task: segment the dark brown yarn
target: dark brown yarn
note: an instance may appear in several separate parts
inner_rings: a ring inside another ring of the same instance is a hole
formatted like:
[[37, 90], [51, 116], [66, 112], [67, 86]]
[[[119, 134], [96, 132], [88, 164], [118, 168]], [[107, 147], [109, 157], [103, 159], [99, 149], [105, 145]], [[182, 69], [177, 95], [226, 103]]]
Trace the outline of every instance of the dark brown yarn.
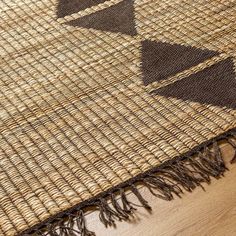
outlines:
[[[227, 140], [228, 142], [234, 149], [235, 150], [234, 155], [231, 161], [231, 164], [236, 162], [236, 144], [231, 138], [230, 136]], [[236, 137], [235, 135], [234, 135], [232, 135], [235, 141]]]
[[235, 99], [236, 89], [236, 83], [233, 58], [230, 57], [198, 72], [190, 75], [183, 79], [171, 84], [158, 89], [152, 91], [153, 96], [157, 94], [162, 96], [176, 98], [184, 100], [192, 101], [205, 104], [211, 104], [217, 106], [230, 108], [235, 109], [236, 107]]
[[[151, 210], [151, 207], [141, 194], [137, 186], [137, 184], [141, 183], [150, 190], [153, 195], [164, 200], [172, 200], [176, 194], [179, 198], [183, 193], [183, 189], [190, 192], [198, 186], [203, 188], [202, 183], [210, 183], [211, 177], [220, 178], [227, 169], [224, 163], [219, 145], [219, 141], [223, 139], [234, 148], [236, 154], [235, 131], [231, 130], [217, 139], [211, 141], [193, 151], [166, 164], [158, 167], [157, 169], [139, 176], [134, 179], [127, 182], [124, 186], [108, 191], [105, 196], [96, 198], [92, 200], [85, 205], [72, 210], [71, 212], [67, 212], [63, 215], [53, 219], [53, 221], [44, 223], [34, 230], [20, 234], [19, 236], [25, 236], [33, 234], [40, 236], [75, 236], [79, 235], [84, 236], [95, 236], [94, 232], [89, 231], [86, 227], [84, 212], [89, 205], [99, 209], [99, 216], [100, 220], [106, 227], [115, 225], [116, 220], [122, 221], [127, 220], [132, 216], [135, 210], [134, 206], [143, 207], [148, 210]], [[128, 200], [126, 193], [126, 189], [129, 189], [137, 198], [141, 205], [138, 205]], [[235, 154], [231, 162], [235, 162], [236, 156]]]

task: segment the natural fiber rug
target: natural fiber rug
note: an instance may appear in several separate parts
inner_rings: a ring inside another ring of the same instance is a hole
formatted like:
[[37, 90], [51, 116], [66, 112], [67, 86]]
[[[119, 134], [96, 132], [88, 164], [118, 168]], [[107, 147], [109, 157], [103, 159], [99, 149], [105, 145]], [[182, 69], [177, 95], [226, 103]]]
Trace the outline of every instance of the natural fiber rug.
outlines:
[[137, 197], [143, 207], [150, 209], [149, 205], [139, 192], [136, 183], [141, 183], [159, 198], [170, 200], [182, 194], [183, 190], [191, 191], [203, 182], [210, 182], [211, 177], [220, 178], [226, 169], [219, 146], [219, 141], [224, 140], [236, 148], [236, 78], [235, 74], [236, 50], [236, 0], [173, 0], [69, 0], [1, 0], [0, 5], [1, 30], [0, 37], [1, 73], [0, 82], [0, 128], [1, 132], [0, 147], [0, 235], [10, 236], [15, 235], [88, 236], [95, 235], [86, 228], [84, 213], [87, 208], [100, 211], [100, 221], [106, 225], [114, 225], [116, 220], [128, 220], [137, 206], [130, 202], [126, 190], [132, 191]]

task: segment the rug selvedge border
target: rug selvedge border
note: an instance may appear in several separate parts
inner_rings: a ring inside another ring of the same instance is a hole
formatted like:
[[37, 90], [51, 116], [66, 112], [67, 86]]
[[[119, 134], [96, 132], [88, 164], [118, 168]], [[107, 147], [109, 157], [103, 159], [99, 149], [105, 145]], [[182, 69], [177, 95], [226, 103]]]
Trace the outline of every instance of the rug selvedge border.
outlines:
[[[220, 144], [222, 141], [232, 146], [235, 151], [235, 155], [231, 161], [232, 164], [236, 162], [236, 128], [233, 128], [197, 146], [183, 155], [176, 157], [171, 160], [165, 162], [159, 166], [155, 167], [124, 182], [101, 193], [96, 196], [78, 204], [69, 209], [59, 213], [36, 225], [18, 234], [18, 236], [27, 236], [31, 235], [42, 236], [46, 235], [55, 236], [73, 235], [92, 236], [96, 234], [88, 230], [86, 226], [85, 213], [87, 209], [93, 207], [94, 211], [99, 210], [99, 220], [106, 226], [114, 226], [116, 221], [127, 221], [135, 212], [137, 205], [129, 201], [126, 194], [131, 191], [136, 196], [142, 206], [151, 212], [151, 207], [141, 194], [137, 185], [142, 185], [150, 190], [151, 193], [157, 197], [168, 201], [173, 200], [175, 196], [181, 197], [183, 190], [191, 192], [197, 187], [203, 187], [201, 183], [210, 183], [212, 177], [217, 179], [223, 176], [225, 171], [228, 170], [221, 154]], [[77, 227], [75, 230], [75, 224]]]

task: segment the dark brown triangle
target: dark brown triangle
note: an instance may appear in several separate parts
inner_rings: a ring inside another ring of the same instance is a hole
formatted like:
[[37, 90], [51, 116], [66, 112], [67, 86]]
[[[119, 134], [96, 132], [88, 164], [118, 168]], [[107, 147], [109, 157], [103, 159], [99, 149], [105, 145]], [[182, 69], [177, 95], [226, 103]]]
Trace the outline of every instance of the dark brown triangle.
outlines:
[[234, 70], [234, 64], [232, 58], [228, 58], [214, 65], [199, 72], [165, 87], [159, 89], [154, 92], [157, 94], [168, 97], [175, 97], [184, 100], [188, 100], [205, 104], [211, 104], [213, 105], [236, 109], [236, 76]]
[[61, 18], [71, 14], [76, 13], [87, 8], [97, 5], [106, 1], [107, 0], [60, 0], [57, 9], [57, 14], [58, 18]]
[[123, 33], [124, 34], [132, 35], [132, 36], [137, 34], [135, 26], [133, 0], [125, 0], [113, 6], [112, 6], [83, 17], [77, 19], [66, 23], [72, 26], [77, 26], [87, 28], [91, 28], [104, 31], [119, 32]]
[[143, 81], [145, 85], [147, 85], [155, 81], [163, 80], [177, 73], [181, 72], [206, 60], [220, 53], [213, 51], [206, 49], [201, 49], [190, 46], [184, 46], [176, 44], [171, 44], [163, 42], [159, 42], [147, 40], [142, 42], [142, 59]]

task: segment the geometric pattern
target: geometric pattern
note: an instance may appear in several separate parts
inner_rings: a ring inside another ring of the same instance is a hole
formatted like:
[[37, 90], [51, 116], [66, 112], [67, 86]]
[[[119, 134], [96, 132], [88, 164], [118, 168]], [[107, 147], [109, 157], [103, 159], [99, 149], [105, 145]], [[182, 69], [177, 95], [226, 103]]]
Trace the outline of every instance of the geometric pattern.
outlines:
[[[166, 80], [177, 74], [192, 68], [204, 62], [220, 55], [219, 51], [213, 50], [206, 48], [200, 48], [193, 45], [185, 45], [171, 41], [169, 42], [148, 39], [138, 34], [135, 23], [135, 8], [134, 6], [136, 1], [132, 0], [121, 0], [108, 7], [102, 8], [96, 11], [66, 22], [65, 23], [71, 26], [110, 32], [126, 34], [134, 37], [137, 35], [141, 45], [141, 64], [140, 69], [142, 72], [142, 77], [143, 85], [146, 86], [155, 82]], [[235, 104], [233, 100], [233, 95], [235, 92], [235, 78], [233, 57], [204, 69], [203, 71], [195, 72], [188, 76], [183, 78], [179, 81], [159, 89], [154, 89], [152, 94], [159, 94], [164, 96], [180, 98], [184, 100], [187, 100], [221, 106], [226, 106], [231, 108], [235, 108]], [[93, 6], [100, 6], [103, 1], [99, 0], [86, 2], [75, 0], [69, 4], [63, 0], [61, 0], [58, 9], [58, 17], [62, 17]], [[219, 94], [225, 94], [230, 87], [231, 94], [224, 99], [219, 99]], [[197, 91], [202, 88], [205, 92], [204, 96]], [[223, 87], [218, 85], [224, 80], [226, 84]], [[227, 75], [220, 73], [223, 69], [227, 71]], [[186, 88], [189, 92], [185, 93]], [[216, 76], [214, 79], [212, 75]], [[72, 4], [74, 8], [72, 9]]]
[[133, 0], [125, 0], [121, 2], [108, 8], [101, 10], [97, 12], [71, 21], [66, 24], [73, 26], [77, 26], [87, 28], [92, 28], [94, 29], [114, 32], [120, 32], [124, 34], [132, 35], [133, 36], [137, 34], [135, 27], [133, 11]]
[[59, 18], [67, 16], [85, 9], [91, 7], [95, 5], [107, 1], [105, 0], [69, 0], [71, 1], [65, 0], [60, 0], [60, 1], [57, 7], [57, 15]]
[[157, 166], [166, 161], [188, 152], [198, 145], [215, 137], [236, 126], [235, 84], [236, 28], [236, 6], [233, 0], [213, 1], [178, 0], [174, 1], [136, 0], [35, 0], [33, 1], [0, 1], [1, 17], [4, 21], [1, 28], [0, 112], [0, 200], [0, 235], [12, 236], [43, 222], [68, 209]]
[[175, 83], [165, 86], [153, 92], [157, 94], [168, 97], [175, 97], [180, 99], [193, 101], [201, 103], [206, 103], [229, 108], [236, 109], [236, 102], [235, 98], [236, 92], [236, 76], [234, 70], [234, 64], [232, 58], [228, 58], [201, 71], [191, 75]]
[[194, 66], [210, 58], [219, 54], [218, 52], [213, 51], [205, 49], [201, 49], [194, 47], [168, 43], [152, 41], [148, 40], [144, 40], [142, 43], [142, 63], [143, 77], [144, 85], [147, 85], [153, 82], [166, 79], [171, 76]]

